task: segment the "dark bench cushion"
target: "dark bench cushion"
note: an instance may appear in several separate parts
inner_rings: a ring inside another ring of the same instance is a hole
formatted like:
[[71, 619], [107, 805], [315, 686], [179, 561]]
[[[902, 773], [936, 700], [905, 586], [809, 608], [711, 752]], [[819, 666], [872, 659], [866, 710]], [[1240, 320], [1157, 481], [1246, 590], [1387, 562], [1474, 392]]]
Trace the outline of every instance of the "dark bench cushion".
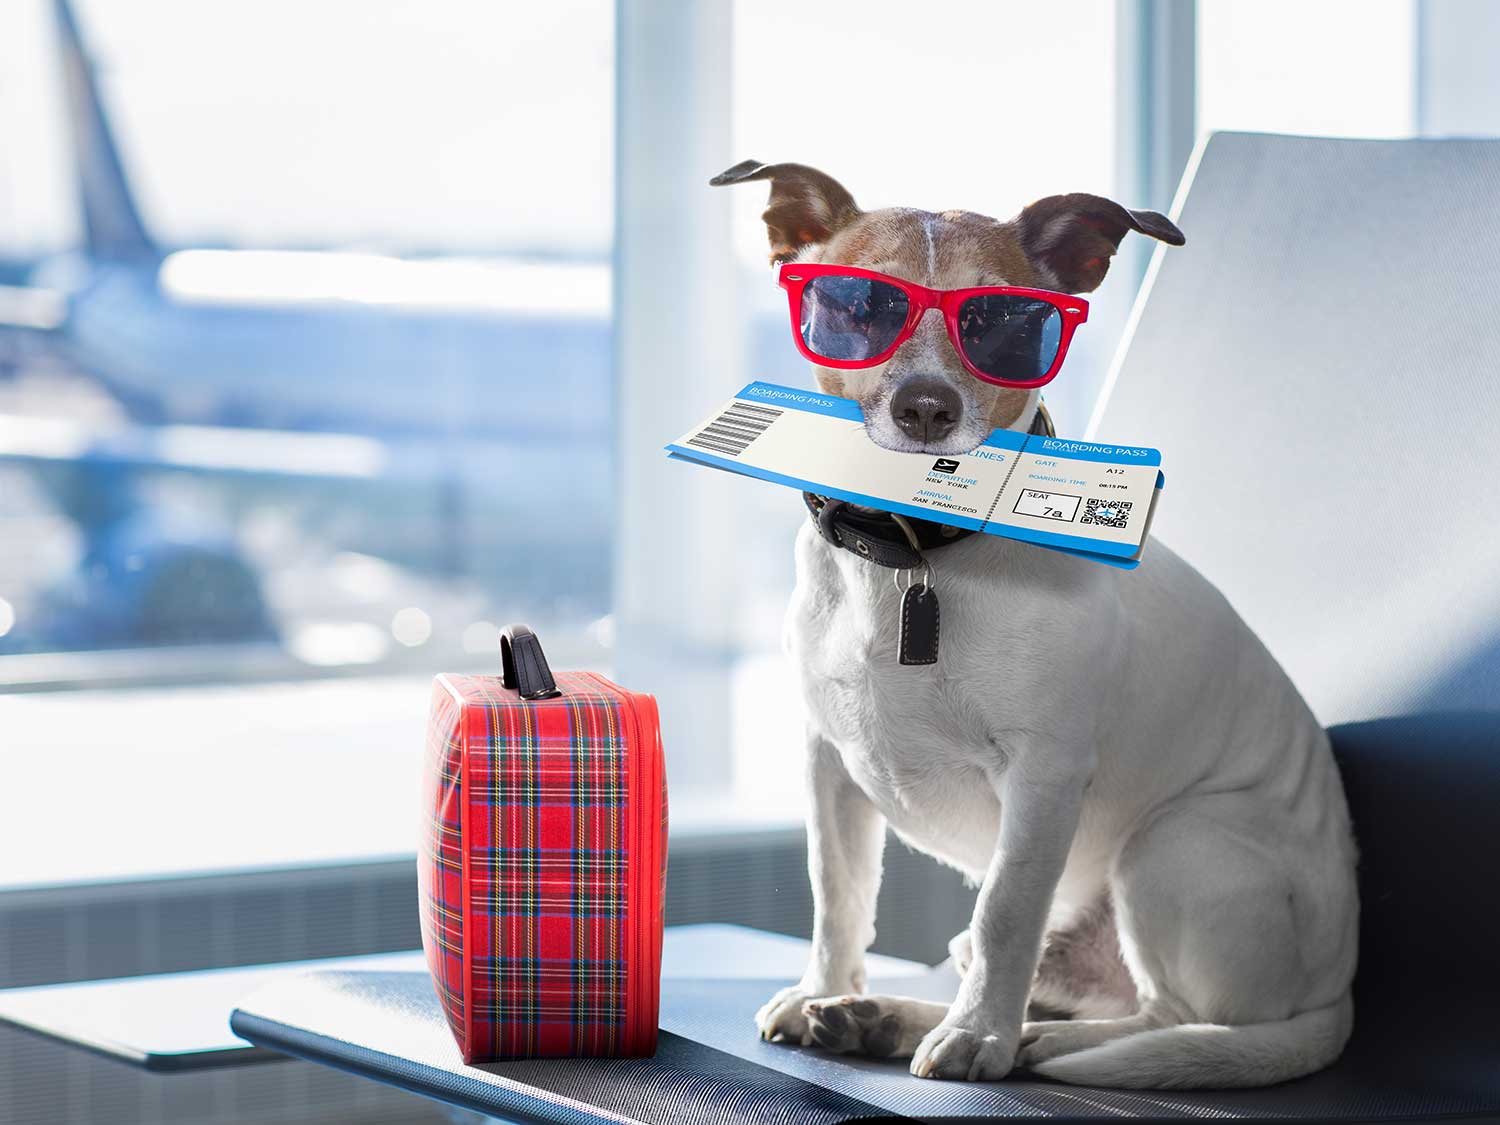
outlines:
[[1330, 730], [1351, 810], [1360, 851], [1361, 927], [1360, 965], [1356, 982], [1356, 1030], [1363, 1044], [1390, 1052], [1393, 1058], [1420, 1056], [1424, 1067], [1447, 1066], [1466, 1073], [1471, 1065], [1488, 1073], [1486, 1088], [1500, 1094], [1500, 975], [1496, 971], [1500, 934], [1500, 716], [1481, 712], [1418, 715], [1342, 725]]

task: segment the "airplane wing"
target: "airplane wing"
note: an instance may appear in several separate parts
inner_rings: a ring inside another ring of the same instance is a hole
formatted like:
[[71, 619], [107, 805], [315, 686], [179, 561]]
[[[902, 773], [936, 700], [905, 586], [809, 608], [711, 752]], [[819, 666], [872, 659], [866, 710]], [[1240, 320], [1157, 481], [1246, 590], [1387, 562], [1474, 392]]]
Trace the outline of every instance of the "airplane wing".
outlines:
[[[72, 518], [87, 526], [103, 491], [125, 487], [139, 474], [184, 474], [223, 481], [243, 495], [258, 484], [274, 488], [292, 487], [304, 499], [322, 495], [347, 500], [366, 495], [383, 504], [398, 503], [401, 494], [419, 494], [421, 504], [431, 509], [435, 488], [458, 488], [477, 502], [493, 501], [512, 515], [522, 511], [544, 523], [556, 498], [565, 498], [580, 526], [597, 527], [607, 520], [613, 479], [610, 449], [606, 443], [559, 444], [544, 437], [498, 439], [450, 438], [383, 440], [365, 435], [188, 425], [107, 424], [0, 412], [0, 466], [14, 464], [28, 467]], [[551, 493], [511, 489], [505, 484], [520, 473], [552, 464], [566, 465], [566, 475]]]
[[440, 475], [450, 459], [437, 443], [415, 443], [398, 446], [367, 436], [324, 432], [280, 431], [192, 425], [104, 425], [59, 418], [0, 413], [0, 462], [102, 466], [274, 478], [361, 480], [396, 477], [431, 479]]

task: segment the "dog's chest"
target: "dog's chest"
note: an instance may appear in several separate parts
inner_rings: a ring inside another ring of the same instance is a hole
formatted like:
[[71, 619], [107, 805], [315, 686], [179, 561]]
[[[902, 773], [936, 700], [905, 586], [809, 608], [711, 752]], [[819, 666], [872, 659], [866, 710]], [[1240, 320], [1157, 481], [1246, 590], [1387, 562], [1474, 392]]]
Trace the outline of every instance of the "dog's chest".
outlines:
[[[987, 741], [982, 720], [960, 683], [945, 676], [942, 660], [936, 666], [902, 666], [896, 659], [899, 599], [890, 573], [858, 560], [847, 567], [816, 543], [799, 545], [799, 584], [789, 612], [788, 641], [812, 722], [839, 750], [847, 771], [899, 831], [965, 860], [970, 849], [952, 838], [959, 824], [964, 836], [998, 820], [998, 804], [984, 768], [999, 754]], [[943, 647], [964, 645], [962, 622], [943, 620]], [[987, 854], [989, 843], [983, 840], [979, 857]]]

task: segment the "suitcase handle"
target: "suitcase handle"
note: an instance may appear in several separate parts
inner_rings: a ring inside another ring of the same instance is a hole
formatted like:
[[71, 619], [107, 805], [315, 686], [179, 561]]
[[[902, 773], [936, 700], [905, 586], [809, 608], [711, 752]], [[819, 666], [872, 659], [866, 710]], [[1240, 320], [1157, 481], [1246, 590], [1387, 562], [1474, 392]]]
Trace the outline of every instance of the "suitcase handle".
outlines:
[[528, 626], [519, 623], [508, 625], [500, 633], [503, 685], [515, 689], [523, 699], [542, 699], [560, 696], [539, 640]]

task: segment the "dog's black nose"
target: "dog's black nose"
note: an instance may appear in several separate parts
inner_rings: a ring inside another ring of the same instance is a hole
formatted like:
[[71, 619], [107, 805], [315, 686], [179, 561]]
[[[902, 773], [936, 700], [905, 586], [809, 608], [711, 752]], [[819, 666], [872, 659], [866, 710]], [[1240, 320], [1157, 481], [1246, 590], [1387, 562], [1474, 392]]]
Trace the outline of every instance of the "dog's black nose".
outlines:
[[909, 379], [899, 387], [891, 399], [890, 410], [893, 420], [904, 433], [915, 440], [925, 443], [940, 441], [956, 428], [961, 412], [961, 401], [957, 391], [940, 378], [919, 376]]

